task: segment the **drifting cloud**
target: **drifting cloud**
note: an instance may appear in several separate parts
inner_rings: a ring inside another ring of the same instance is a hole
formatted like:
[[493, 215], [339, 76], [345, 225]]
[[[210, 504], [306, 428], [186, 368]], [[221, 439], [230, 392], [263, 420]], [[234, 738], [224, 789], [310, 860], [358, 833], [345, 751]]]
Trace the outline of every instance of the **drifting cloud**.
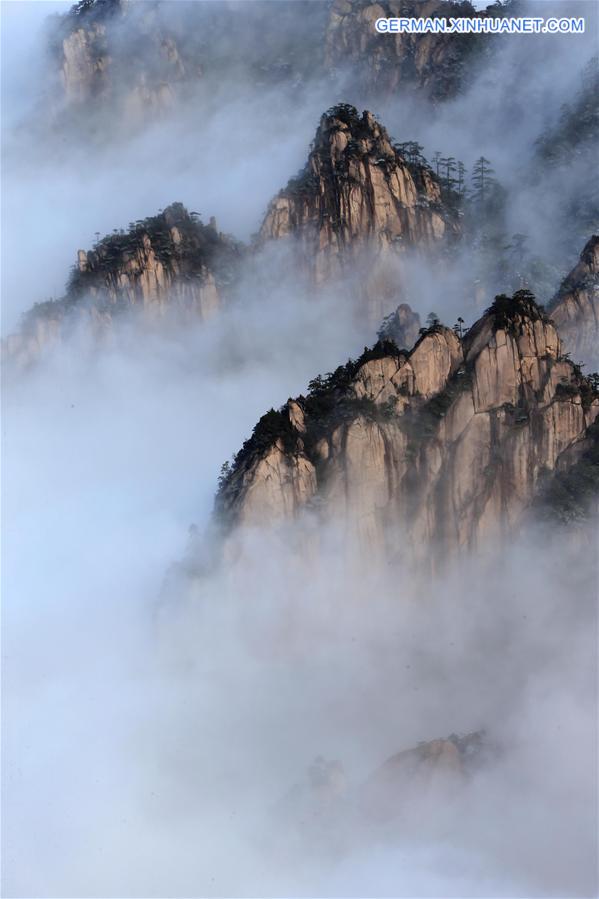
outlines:
[[[143, 334], [126, 326], [111, 345], [95, 351], [76, 338], [37, 369], [5, 385], [4, 498], [3, 893], [14, 896], [316, 895], [495, 896], [591, 895], [596, 890], [596, 653], [595, 566], [589, 548], [529, 536], [497, 559], [470, 560], [439, 583], [405, 571], [347, 565], [335, 531], [318, 567], [296, 556], [285, 534], [242, 534], [245, 550], [239, 562], [215, 570], [166, 603], [158, 600], [164, 573], [180, 554], [192, 521], [203, 531], [209, 520], [219, 465], [239, 447], [263, 411], [300, 392], [317, 372], [330, 370], [373, 339], [334, 286], [318, 303], [289, 280], [284, 248], [261, 257], [261, 279], [245, 276], [237, 302], [210, 324], [182, 335]], [[237, 88], [238, 96], [199, 113], [194, 101], [132, 136], [90, 144], [74, 130], [34, 145], [23, 127], [9, 132], [4, 174], [4, 327], [10, 330], [33, 300], [60, 293], [75, 248], [92, 244], [94, 231], [106, 232], [178, 199], [247, 240], [272, 194], [302, 165], [321, 111], [339, 99], [330, 86], [314, 84], [290, 108], [282, 89]], [[577, 39], [551, 38], [551, 43], [511, 40], [493, 68], [475, 78], [468, 94], [437, 110], [403, 98], [380, 98], [375, 109], [397, 139], [413, 139], [471, 161], [484, 152], [509, 190], [509, 216], [515, 230], [527, 227], [538, 250], [560, 246], [551, 219], [573, 187], [564, 175], [536, 186], [529, 180], [536, 137], [543, 122], [574, 89], [585, 54]], [[367, 819], [354, 798], [367, 777], [392, 753], [432, 738], [483, 728], [499, 754], [455, 796], [410, 809], [384, 828]], [[348, 804], [333, 809], [326, 831], [279, 806], [316, 755], [342, 760], [348, 783]], [[446, 319], [459, 312], [472, 261], [465, 252], [439, 273], [409, 262], [410, 299], [423, 315], [432, 308]], [[11, 123], [34, 109], [45, 63], [42, 52], [4, 57]], [[5, 19], [4, 39], [41, 48], [42, 5], [17, 4]], [[372, 107], [373, 97], [341, 99]]]

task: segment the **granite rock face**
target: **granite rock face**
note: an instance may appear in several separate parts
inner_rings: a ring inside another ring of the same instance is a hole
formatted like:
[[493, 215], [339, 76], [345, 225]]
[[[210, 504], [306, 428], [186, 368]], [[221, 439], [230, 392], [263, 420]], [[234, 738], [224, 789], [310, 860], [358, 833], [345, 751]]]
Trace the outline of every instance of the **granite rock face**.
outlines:
[[241, 451], [217, 498], [217, 514], [231, 532], [240, 525], [274, 526], [309, 512], [320, 522], [339, 522], [349, 540], [372, 557], [425, 561], [434, 543], [438, 560], [514, 534], [550, 473], [568, 467], [599, 411], [598, 394], [573, 363], [563, 356], [557, 329], [525, 291], [511, 298], [500, 297], [463, 339], [439, 324], [423, 334], [411, 352], [400, 351], [392, 342], [380, 342], [356, 361], [312, 383], [310, 393], [263, 417]]
[[578, 263], [563, 282], [557, 294], [548, 307], [550, 315], [557, 327], [565, 349], [575, 360], [584, 362], [591, 371], [599, 368], [599, 236], [594, 235], [585, 246]]
[[[441, 101], [455, 95], [460, 88], [477, 55], [490, 44], [486, 35], [402, 34], [379, 34], [375, 29], [376, 19], [397, 17], [418, 18], [452, 18], [485, 16], [484, 12], [477, 12], [469, 2], [447, 2], [440, 0], [383, 0], [371, 4], [364, 0], [334, 0], [327, 29], [325, 57], [328, 70], [349, 70], [351, 79], [363, 89], [391, 94], [405, 88], [417, 91], [435, 101]], [[506, 14], [501, 8], [497, 8], [492, 15]]]
[[83, 327], [97, 337], [107, 334], [124, 312], [139, 315], [144, 324], [166, 319], [189, 322], [206, 320], [219, 309], [233, 280], [241, 254], [240, 246], [218, 231], [214, 222], [204, 225], [179, 203], [175, 203], [156, 216], [131, 224], [128, 231], [116, 232], [98, 241], [92, 250], [79, 252], [63, 298], [36, 304], [25, 316], [20, 332], [7, 338], [5, 348], [7, 357], [23, 367], [34, 362], [47, 347], [66, 338], [77, 328]]
[[306, 166], [270, 203], [259, 234], [259, 242], [284, 239], [293, 240], [300, 266], [311, 273], [315, 285], [347, 275], [357, 280], [365, 303], [370, 305], [371, 317], [379, 321], [392, 307], [392, 298], [397, 296], [401, 271], [401, 259], [409, 249], [430, 258], [447, 249], [461, 234], [457, 219], [443, 203], [438, 179], [427, 165], [410, 163], [397, 145], [392, 143], [385, 129], [368, 110], [360, 114], [350, 105], [340, 103], [322, 116]]
[[108, 115], [115, 130], [127, 131], [168, 115], [177, 105], [205, 91], [245, 89], [249, 83], [258, 89], [266, 85], [285, 85], [293, 92], [312, 76], [324, 74], [324, 38], [328, 14], [327, 4], [316, 4], [302, 0], [278, 6], [274, 28], [271, 3], [260, 0], [247, 4], [223, 3], [216, 4], [156, 2], [148, 3], [143, 0], [81, 0], [64, 15], [57, 17], [50, 34], [50, 47], [55, 74], [59, 74], [65, 108], [82, 124], [92, 122], [99, 111]]
[[[83, 0], [58, 19], [51, 34], [51, 51], [68, 107], [83, 115], [92, 115], [94, 106], [105, 105], [118, 123], [127, 126], [155, 119], [211, 79], [222, 85], [278, 85], [297, 94], [316, 77], [337, 85], [340, 95], [380, 96], [406, 90], [437, 103], [455, 95], [471, 76], [477, 59], [491, 47], [494, 39], [489, 35], [378, 34], [373, 26], [377, 18], [400, 16], [419, 18], [485, 16], [485, 11], [477, 12], [470, 3], [451, 0], [385, 0], [373, 4], [365, 0], [335, 0], [330, 4], [296, 0], [277, 9], [277, 27], [273, 28], [271, 4], [257, 0], [249, 4], [198, 4], [146, 3], [139, 0]], [[492, 15], [507, 15], [509, 7], [495, 6]]]

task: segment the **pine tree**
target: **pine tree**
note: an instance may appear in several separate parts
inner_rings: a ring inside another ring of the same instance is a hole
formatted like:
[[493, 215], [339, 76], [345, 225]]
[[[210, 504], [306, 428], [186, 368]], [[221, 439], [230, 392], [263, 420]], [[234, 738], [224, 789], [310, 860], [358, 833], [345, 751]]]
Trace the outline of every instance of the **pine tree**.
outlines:
[[464, 196], [465, 192], [465, 185], [466, 167], [462, 161], [457, 161], [457, 190], [460, 196]]
[[449, 157], [443, 160], [444, 172], [444, 178], [446, 189], [449, 191], [453, 190], [455, 185], [457, 184], [457, 180], [453, 177], [457, 170], [457, 165], [455, 157]]
[[495, 172], [491, 165], [490, 161], [482, 155], [475, 163], [473, 168], [471, 181], [473, 189], [473, 198], [476, 203], [483, 208], [488, 200], [491, 193], [496, 184], [494, 177]]

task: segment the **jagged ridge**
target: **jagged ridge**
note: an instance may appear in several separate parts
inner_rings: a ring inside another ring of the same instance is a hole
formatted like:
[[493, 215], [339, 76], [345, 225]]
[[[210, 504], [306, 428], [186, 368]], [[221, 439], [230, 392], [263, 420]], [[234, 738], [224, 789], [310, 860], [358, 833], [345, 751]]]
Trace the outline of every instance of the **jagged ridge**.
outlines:
[[181, 203], [174, 203], [159, 214], [130, 224], [128, 231], [121, 230], [98, 240], [92, 250], [78, 252], [78, 263], [72, 270], [64, 297], [35, 304], [23, 317], [21, 332], [8, 338], [8, 354], [23, 364], [33, 361], [45, 345], [61, 338], [83, 317], [98, 332], [112, 325], [115, 316], [127, 310], [140, 308], [152, 316], [174, 312], [202, 319], [206, 318], [218, 308], [230, 284], [234, 281], [238, 264], [242, 256], [241, 245], [217, 231], [214, 221], [205, 226], [195, 213], [189, 213]]
[[386, 315], [402, 295], [397, 263], [407, 250], [416, 248], [432, 262], [461, 234], [456, 211], [443, 202], [439, 181], [427, 163], [410, 161], [403, 153], [401, 145], [392, 143], [385, 129], [368, 110], [361, 114], [350, 104], [337, 104], [322, 116], [306, 166], [271, 202], [259, 233], [260, 243], [275, 239], [294, 238], [299, 267], [318, 284], [344, 275], [353, 281], [349, 295], [357, 299], [374, 323]]
[[354, 106], [339, 103], [322, 116], [306, 166], [271, 202], [260, 232], [261, 239], [278, 238], [294, 233], [311, 232], [305, 235], [318, 261], [324, 255], [338, 253], [349, 246], [354, 250], [359, 242], [375, 239], [379, 244], [433, 242], [449, 234], [458, 235], [458, 226], [451, 212], [443, 206], [439, 181], [427, 164], [411, 164], [391, 141], [385, 128], [366, 110], [360, 116]]
[[596, 387], [583, 377], [578, 367], [562, 356], [559, 338], [553, 324], [527, 291], [521, 291], [512, 298], [500, 297], [463, 340], [441, 324], [426, 330], [410, 353], [400, 351], [393, 343], [378, 343], [358, 359], [311, 383], [308, 396], [289, 401], [283, 408], [264, 417], [222, 481], [216, 504], [217, 515], [228, 528], [241, 523], [264, 523], [297, 516], [302, 509], [316, 508], [325, 520], [338, 516], [369, 552], [396, 555], [398, 529], [405, 535], [404, 549], [421, 558], [433, 540], [444, 550], [473, 546], [483, 538], [510, 532], [521, 520], [548, 474], [567, 461], [567, 452], [582, 442], [599, 409]]

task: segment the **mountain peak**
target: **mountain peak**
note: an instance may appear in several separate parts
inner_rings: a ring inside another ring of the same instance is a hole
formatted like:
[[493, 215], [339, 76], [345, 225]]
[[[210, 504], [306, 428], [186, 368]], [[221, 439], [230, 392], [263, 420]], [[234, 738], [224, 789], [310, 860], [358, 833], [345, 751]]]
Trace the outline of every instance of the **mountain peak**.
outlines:
[[[373, 113], [365, 109], [360, 115], [356, 107], [346, 103], [339, 103], [330, 108], [322, 115], [314, 143], [316, 149], [319, 144], [326, 143], [327, 137], [332, 133], [340, 131], [348, 133], [355, 140], [376, 140], [381, 139], [390, 142], [386, 129], [377, 120]], [[389, 154], [394, 153], [389, 143]]]
[[443, 553], [477, 546], [480, 542], [512, 531], [525, 516], [548, 473], [557, 471], [569, 452], [583, 440], [599, 411], [599, 395], [573, 362], [562, 356], [557, 330], [530, 293], [522, 290], [512, 297], [499, 296], [464, 339], [437, 322], [423, 332], [411, 352], [400, 351], [393, 342], [382, 340], [356, 360], [310, 383], [308, 393], [265, 415], [222, 482], [216, 508], [226, 524], [273, 522], [312, 510], [325, 520], [343, 521], [353, 545], [387, 559], [396, 557], [401, 549], [391, 536], [400, 532], [407, 558], [431, 561], [427, 548], [434, 544]]
[[[260, 243], [275, 239], [292, 238], [303, 267], [317, 285], [338, 276], [356, 276], [356, 264], [359, 268], [359, 294], [373, 321], [378, 321], [403, 299], [398, 290], [398, 271], [394, 261], [411, 248], [431, 257], [461, 232], [455, 214], [443, 204], [439, 181], [422, 156], [417, 144], [393, 144], [386, 130], [367, 109], [360, 114], [354, 106], [342, 103], [332, 107], [322, 116], [305, 166], [270, 203], [259, 234]], [[407, 146], [412, 148], [411, 157], [405, 151]]]

